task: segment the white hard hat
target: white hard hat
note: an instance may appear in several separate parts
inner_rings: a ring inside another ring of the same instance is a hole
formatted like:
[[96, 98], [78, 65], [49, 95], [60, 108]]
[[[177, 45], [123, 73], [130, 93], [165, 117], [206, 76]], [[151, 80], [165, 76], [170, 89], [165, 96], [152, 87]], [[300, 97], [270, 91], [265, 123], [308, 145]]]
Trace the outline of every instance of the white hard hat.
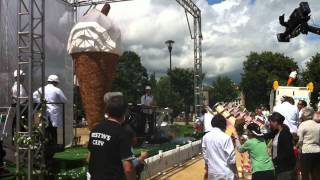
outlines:
[[49, 76], [47, 81], [50, 82], [59, 82], [59, 77], [56, 75], [51, 75]]
[[147, 86], [146, 85], [145, 90], [151, 90], [151, 86]]
[[[16, 69], [13, 74], [15, 78], [16, 77], [18, 76], [18, 71]], [[25, 76], [26, 75], [21, 69], [19, 74], [21, 75], [19, 76]]]

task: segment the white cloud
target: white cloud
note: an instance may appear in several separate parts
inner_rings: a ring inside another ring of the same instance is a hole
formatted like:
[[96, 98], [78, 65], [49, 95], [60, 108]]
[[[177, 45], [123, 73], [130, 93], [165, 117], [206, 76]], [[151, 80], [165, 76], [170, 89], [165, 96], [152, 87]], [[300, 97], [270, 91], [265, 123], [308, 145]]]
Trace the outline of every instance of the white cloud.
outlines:
[[[285, 13], [287, 18], [293, 10], [298, 6], [300, 0], [256, 0], [253, 4], [251, 0], [226, 0], [218, 4], [210, 5], [204, 0], [199, 0], [197, 4], [202, 9], [203, 33], [203, 69], [209, 78], [222, 74], [231, 74], [234, 76], [237, 71], [235, 79], [239, 79], [243, 61], [251, 51], [269, 51], [282, 52], [298, 61], [302, 67], [306, 60], [316, 53], [320, 44], [320, 38], [311, 39], [306, 36], [302, 35], [292, 40], [291, 43], [278, 43], [275, 34], [284, 30], [278, 23], [278, 16]], [[150, 72], [164, 73], [167, 69], [169, 64], [169, 60], [167, 48], [164, 42], [168, 39], [172, 39], [176, 41], [173, 51], [173, 65], [177, 67], [193, 67], [193, 42], [190, 38], [184, 11], [174, 0], [135, 0], [135, 1], [116, 3], [112, 4], [110, 15], [122, 30], [123, 36], [123, 43], [126, 50], [134, 50], [142, 57], [143, 63]], [[315, 22], [320, 22], [320, 7], [319, 0], [308, 0], [312, 11], [312, 16]]]

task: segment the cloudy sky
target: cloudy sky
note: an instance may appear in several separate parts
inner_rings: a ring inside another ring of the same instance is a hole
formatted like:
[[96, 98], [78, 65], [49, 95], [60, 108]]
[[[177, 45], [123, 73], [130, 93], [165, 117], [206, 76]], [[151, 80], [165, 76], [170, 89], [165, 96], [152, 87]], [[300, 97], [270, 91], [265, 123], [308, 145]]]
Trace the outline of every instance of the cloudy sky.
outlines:
[[[276, 37], [276, 33], [284, 30], [278, 23], [278, 16], [284, 13], [288, 16], [298, 4], [300, 0], [210, 0], [209, 5], [207, 0], [194, 0], [202, 11], [203, 43], [203, 70], [206, 74], [207, 82], [219, 75], [226, 75], [239, 82], [243, 62], [250, 51], [267, 51], [282, 52], [298, 61], [299, 65], [303, 67], [305, 63], [310, 57], [316, 53], [320, 46], [320, 38], [315, 35], [306, 36], [302, 35], [292, 40], [291, 43], [278, 43]], [[122, 31], [124, 50], [132, 50], [138, 53], [142, 58], [142, 62], [149, 72], [155, 72], [158, 77], [165, 73], [169, 65], [168, 51], [164, 41], [171, 39], [175, 41], [173, 52], [173, 67], [193, 68], [193, 42], [190, 38], [187, 22], [184, 11], [175, 0], [133, 0], [135, 1], [116, 3], [112, 4], [112, 8], [110, 15], [119, 26]], [[319, 0], [308, 0], [312, 11], [312, 19], [310, 23], [320, 24], [320, 5]]]

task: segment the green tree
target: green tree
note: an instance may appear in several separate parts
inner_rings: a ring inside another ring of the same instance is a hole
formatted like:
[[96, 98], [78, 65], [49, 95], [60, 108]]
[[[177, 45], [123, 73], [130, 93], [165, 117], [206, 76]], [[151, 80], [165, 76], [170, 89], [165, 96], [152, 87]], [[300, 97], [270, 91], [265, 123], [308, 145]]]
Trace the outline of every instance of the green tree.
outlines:
[[145, 67], [141, 64], [141, 59], [135, 52], [129, 51], [125, 51], [121, 57], [120, 57], [118, 65], [117, 64], [116, 75], [113, 84], [113, 91], [119, 91], [124, 93], [124, 94], [130, 102], [138, 103], [140, 100], [141, 95], [143, 95], [145, 86], [149, 84], [147, 71], [146, 71]]
[[178, 97], [182, 100], [183, 104], [183, 111], [188, 112], [190, 111], [190, 106], [193, 106], [194, 98], [194, 80], [193, 76], [194, 76], [193, 70], [189, 69], [180, 68], [176, 68], [169, 72], [168, 73], [168, 74], [170, 78], [172, 86], [172, 91], [177, 94]]
[[154, 92], [155, 97], [158, 106], [163, 107], [169, 107], [173, 109], [173, 117], [184, 111], [187, 113], [190, 112], [190, 106], [193, 106], [194, 99], [193, 78], [193, 70], [180, 68], [174, 68], [171, 73], [168, 71], [167, 75], [160, 78], [157, 83], [156, 88]]
[[315, 56], [311, 57], [310, 61], [307, 62], [305, 71], [303, 73], [304, 85], [305, 85], [309, 82], [313, 82], [314, 84], [314, 91], [311, 95], [311, 102], [314, 106], [315, 105], [318, 103], [318, 98], [320, 87], [320, 83], [319, 85], [320, 79], [320, 53], [317, 53]]
[[[182, 108], [183, 103], [182, 99], [178, 97], [177, 93], [173, 92], [174, 93], [170, 93], [170, 78], [167, 76], [162, 76], [158, 81], [156, 87], [153, 92], [158, 106], [163, 108], [170, 107], [174, 109], [178, 109], [177, 108], [182, 111], [181, 106]], [[179, 99], [181, 100], [178, 100]]]
[[226, 77], [219, 76], [216, 80], [212, 82], [212, 87], [209, 92], [210, 93], [209, 96], [211, 100], [211, 101], [215, 103], [224, 101], [225, 102], [229, 102], [235, 100], [239, 95], [238, 89], [236, 85], [230, 78]]
[[150, 75], [149, 82], [150, 86], [154, 89], [156, 89], [157, 83], [156, 77], [155, 73], [153, 73]]
[[285, 85], [289, 75], [292, 69], [298, 69], [298, 65], [292, 58], [288, 57], [281, 53], [265, 52], [260, 53], [252, 52], [247, 56], [246, 60], [243, 64], [243, 69], [244, 71], [242, 75], [241, 87], [245, 96], [245, 102], [248, 109], [252, 110], [260, 104], [268, 104], [270, 92], [272, 88], [273, 81], [278, 80], [281, 85]]

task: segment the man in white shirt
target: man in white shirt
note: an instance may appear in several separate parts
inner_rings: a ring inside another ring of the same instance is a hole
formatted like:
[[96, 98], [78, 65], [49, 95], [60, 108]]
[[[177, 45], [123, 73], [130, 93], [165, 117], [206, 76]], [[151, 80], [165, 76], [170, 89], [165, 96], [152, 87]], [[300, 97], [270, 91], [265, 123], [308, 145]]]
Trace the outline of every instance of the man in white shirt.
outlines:
[[[12, 87], [12, 96], [13, 104], [16, 104], [17, 103], [18, 93], [18, 72], [19, 71], [15, 70], [13, 76], [14, 74], [14, 79], [15, 81]], [[22, 84], [24, 80], [24, 78], [26, 74], [21, 70], [20, 71], [20, 97], [24, 97], [26, 98], [27, 96], [27, 92], [23, 85]], [[20, 101], [21, 105], [22, 104], [26, 103], [27, 99], [22, 99]]]
[[[26, 127], [28, 114], [28, 108], [26, 108], [28, 100], [27, 98], [28, 96], [27, 92], [25, 88], [22, 84], [26, 75], [21, 69], [19, 72], [18, 71], [19, 70], [15, 70], [13, 74], [15, 82], [14, 83], [11, 89], [12, 101], [12, 107], [16, 107], [17, 105], [18, 98], [20, 97], [20, 115], [21, 113], [20, 120], [20, 131], [26, 131]], [[12, 136], [14, 136], [14, 134], [16, 126], [16, 115], [15, 115], [13, 120], [12, 127]], [[20, 96], [18, 93], [18, 73], [19, 73], [20, 77]]]
[[[150, 86], [146, 86], [145, 89], [145, 93], [142, 97], [141, 95], [142, 114], [142, 122], [141, 122], [143, 130], [146, 132], [149, 137], [147, 138], [150, 138], [153, 134], [155, 126], [154, 117], [153, 119], [153, 114], [154, 98], [151, 93], [151, 88]], [[146, 128], [145, 126], [147, 122], [148, 127]]]
[[211, 122], [214, 116], [213, 114], [207, 111], [206, 112], [202, 117], [201, 120], [203, 124], [203, 130], [205, 133], [210, 132], [213, 128], [211, 124]]
[[304, 100], [299, 100], [298, 105], [297, 103], [297, 107], [299, 111], [299, 119], [301, 119], [303, 109], [306, 107], [307, 107], [307, 102]]
[[[47, 168], [48, 168], [50, 172], [54, 162], [53, 157], [58, 147], [57, 138], [57, 128], [62, 127], [63, 125], [63, 104], [66, 103], [67, 99], [61, 89], [57, 87], [60, 81], [58, 76], [56, 75], [50, 75], [47, 80], [48, 84], [44, 87], [44, 97], [46, 101], [46, 115], [49, 121], [49, 125], [45, 128], [47, 139], [48, 137], [48, 143], [45, 144], [45, 154], [46, 164]], [[40, 103], [41, 100], [42, 90], [40, 87], [38, 90], [33, 93], [33, 98], [36, 103]]]
[[[45, 95], [46, 104], [47, 102], [46, 109], [47, 115], [49, 119], [50, 123], [49, 127], [47, 128], [52, 136], [53, 140], [52, 138], [54, 144], [57, 144], [57, 128], [62, 127], [63, 119], [63, 105], [61, 105], [67, 101], [67, 99], [63, 92], [60, 88], [57, 87], [59, 83], [59, 77], [56, 75], [50, 75], [48, 78], [48, 84], [47, 84], [44, 89]], [[40, 102], [41, 92], [41, 88], [39, 89], [33, 93], [33, 97], [34, 101], [39, 103]]]
[[283, 99], [282, 104], [276, 105], [273, 110], [275, 112], [277, 112], [284, 116], [285, 118], [284, 124], [286, 124], [289, 128], [291, 133], [297, 133], [298, 126], [299, 124], [299, 112], [298, 108], [294, 105], [294, 101], [292, 97], [285, 96]]
[[237, 177], [236, 166], [236, 158], [234, 146], [231, 137], [225, 133], [226, 127], [227, 126], [226, 119], [222, 115], [218, 114], [212, 120], [212, 126], [213, 126], [212, 130], [204, 135], [202, 143], [203, 154], [205, 162], [205, 170], [206, 168], [205, 178], [209, 180], [233, 180]]

